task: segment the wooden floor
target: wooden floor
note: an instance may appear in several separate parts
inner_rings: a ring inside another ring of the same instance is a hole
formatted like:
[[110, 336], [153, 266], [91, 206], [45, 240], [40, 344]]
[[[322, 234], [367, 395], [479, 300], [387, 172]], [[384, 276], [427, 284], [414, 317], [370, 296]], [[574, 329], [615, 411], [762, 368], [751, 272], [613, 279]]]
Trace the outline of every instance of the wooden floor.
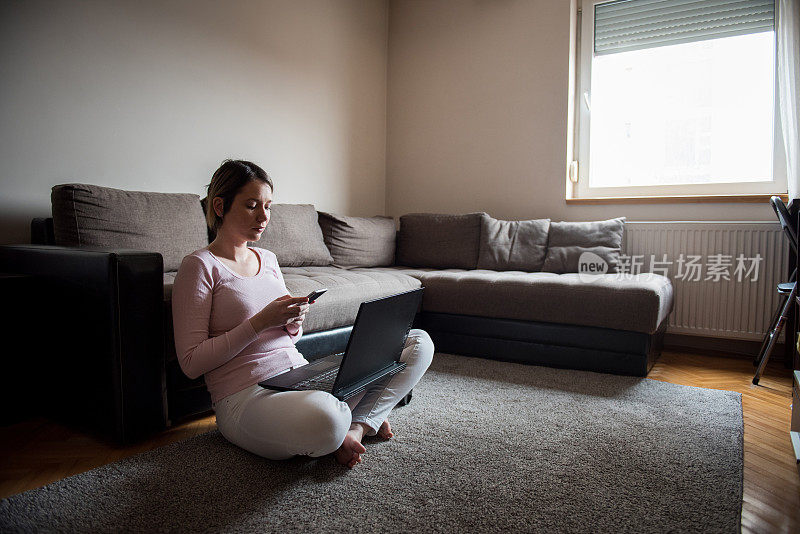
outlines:
[[752, 360], [665, 352], [650, 373], [649, 378], [679, 384], [741, 392], [744, 420], [744, 480], [742, 514], [742, 532], [764, 533], [769, 532], [800, 533], [800, 478], [789, 435], [792, 397], [792, 373], [781, 364], [770, 362], [758, 385], [754, 386], [751, 382], [754, 371]]
[[[791, 393], [791, 373], [781, 365], [769, 365], [758, 387], [752, 385], [753, 366], [750, 360], [673, 352], [665, 352], [649, 375], [653, 379], [679, 384], [736, 391], [742, 394], [745, 430], [744, 467], [744, 488], [742, 514], [742, 532], [800, 532], [800, 480], [789, 437]], [[128, 447], [121, 447], [41, 418], [0, 428], [0, 497], [7, 497], [154, 448], [193, 436], [216, 428], [214, 415], [169, 429], [144, 443]]]

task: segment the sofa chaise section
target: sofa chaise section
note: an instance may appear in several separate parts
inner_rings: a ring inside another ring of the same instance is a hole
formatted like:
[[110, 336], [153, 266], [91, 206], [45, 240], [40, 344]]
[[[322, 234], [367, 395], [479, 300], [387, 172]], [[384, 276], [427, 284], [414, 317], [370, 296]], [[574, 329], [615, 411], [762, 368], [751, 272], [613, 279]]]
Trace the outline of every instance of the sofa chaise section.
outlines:
[[391, 270], [417, 277], [425, 288], [422, 311], [417, 320], [417, 326], [428, 331], [435, 343], [437, 351], [550, 366], [640, 376], [646, 376], [660, 351], [667, 319], [673, 304], [673, 287], [667, 278], [653, 274], [625, 275], [609, 274], [584, 278], [574, 273], [561, 274], [536, 272], [449, 269], [439, 270], [420, 268], [392, 267]]
[[[411, 261], [413, 265], [391, 269], [419, 278], [425, 290], [422, 313], [418, 316], [417, 325], [429, 332], [438, 351], [560, 367], [642, 376], [646, 376], [660, 352], [668, 316], [673, 307], [673, 288], [668, 278], [654, 274], [627, 275], [615, 272], [621, 247], [624, 219], [584, 223], [551, 223], [546, 219], [526, 221], [499, 221], [483, 213], [456, 216], [413, 214], [402, 217], [398, 241], [398, 262]], [[606, 263], [609, 272], [599, 275], [577, 274], [584, 254]], [[443, 256], [450, 264], [459, 263], [461, 269], [441, 269]], [[410, 221], [409, 231], [403, 225]]]
[[476, 271], [457, 273], [430, 272], [423, 275], [421, 281], [425, 288], [424, 310], [428, 312], [453, 313], [536, 322], [544, 322], [639, 332], [654, 334], [669, 314], [672, 302], [672, 286], [666, 277], [649, 274], [625, 275], [611, 274], [583, 277], [573, 273], [567, 274]]

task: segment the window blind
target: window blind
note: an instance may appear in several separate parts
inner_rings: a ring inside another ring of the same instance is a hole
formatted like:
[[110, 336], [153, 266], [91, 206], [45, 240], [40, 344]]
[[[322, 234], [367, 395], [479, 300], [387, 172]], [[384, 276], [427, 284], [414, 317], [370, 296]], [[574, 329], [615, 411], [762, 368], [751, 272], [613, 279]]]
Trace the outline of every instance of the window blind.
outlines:
[[775, 7], [774, 0], [620, 0], [595, 5], [594, 51], [596, 55], [607, 54], [767, 31], [774, 30]]

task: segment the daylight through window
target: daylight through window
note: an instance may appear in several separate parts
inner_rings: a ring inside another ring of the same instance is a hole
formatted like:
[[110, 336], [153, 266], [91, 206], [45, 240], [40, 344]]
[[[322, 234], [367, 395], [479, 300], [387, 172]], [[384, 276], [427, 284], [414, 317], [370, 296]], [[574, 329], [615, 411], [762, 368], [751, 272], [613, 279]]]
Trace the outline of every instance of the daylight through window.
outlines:
[[774, 4], [772, 0], [619, 0], [610, 2], [587, 1], [583, 3], [581, 93], [579, 100], [579, 196], [601, 196], [662, 194], [775, 193], [786, 188], [774, 180], [775, 140], [775, 59]]

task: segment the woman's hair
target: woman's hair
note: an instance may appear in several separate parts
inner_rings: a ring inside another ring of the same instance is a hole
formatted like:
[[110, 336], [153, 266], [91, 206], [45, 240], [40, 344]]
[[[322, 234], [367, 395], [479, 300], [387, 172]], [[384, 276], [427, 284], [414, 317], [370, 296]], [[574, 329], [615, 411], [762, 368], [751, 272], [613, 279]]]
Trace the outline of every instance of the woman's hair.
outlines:
[[206, 210], [206, 222], [215, 233], [222, 224], [222, 218], [216, 214], [213, 205], [213, 199], [220, 196], [223, 201], [223, 215], [229, 211], [236, 195], [248, 182], [261, 182], [267, 184], [274, 193], [274, 187], [271, 178], [261, 167], [249, 161], [228, 159], [224, 161], [214, 173], [210, 182], [207, 187]]

